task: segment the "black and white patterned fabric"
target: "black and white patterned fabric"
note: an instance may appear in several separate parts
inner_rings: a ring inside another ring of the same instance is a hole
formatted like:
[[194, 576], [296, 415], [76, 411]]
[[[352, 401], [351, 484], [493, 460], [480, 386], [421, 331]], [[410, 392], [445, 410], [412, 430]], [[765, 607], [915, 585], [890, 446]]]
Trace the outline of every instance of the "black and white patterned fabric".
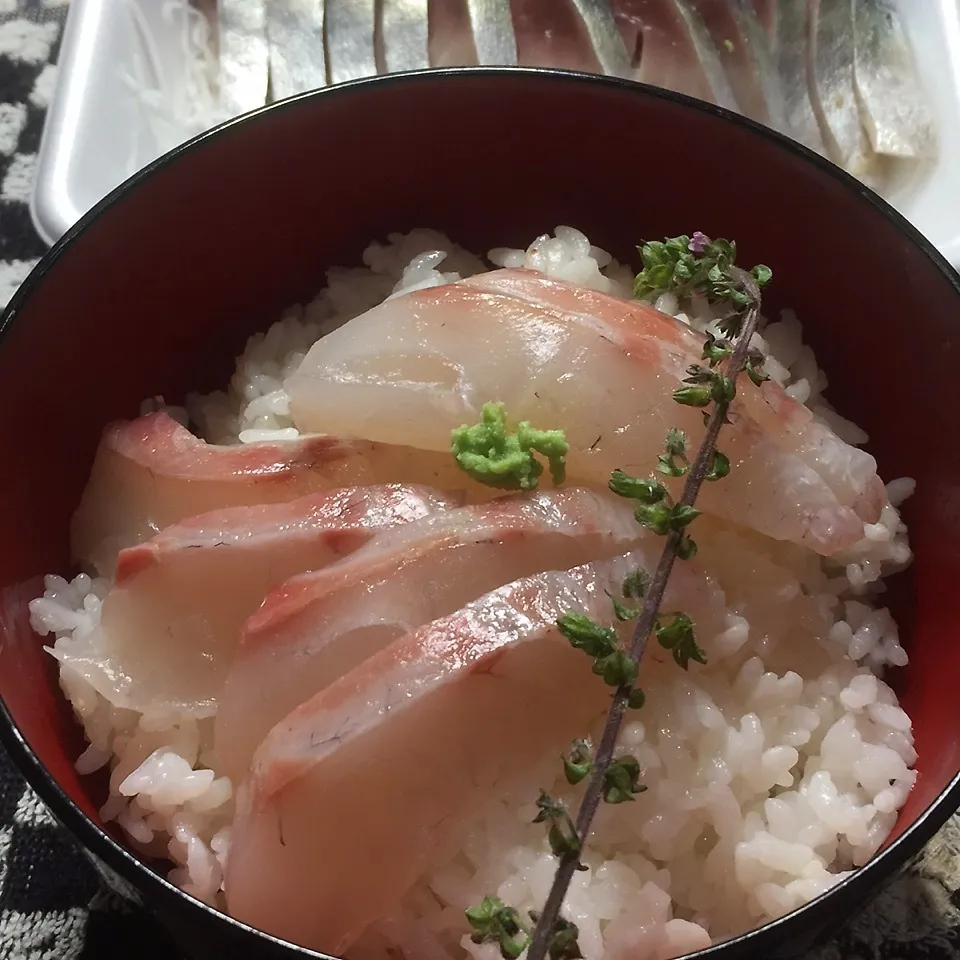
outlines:
[[[101, 888], [91, 867], [23, 781], [0, 747], [0, 960], [180, 960], [176, 948], [148, 916], [129, 910]], [[53, 92], [58, 42], [67, 0], [0, 0], [0, 305], [1, 309], [46, 249], [31, 227], [28, 205], [45, 109]], [[960, 956], [960, 820], [955, 819], [932, 841], [918, 867], [902, 878], [852, 922], [839, 939], [818, 951], [810, 960], [957, 960]]]

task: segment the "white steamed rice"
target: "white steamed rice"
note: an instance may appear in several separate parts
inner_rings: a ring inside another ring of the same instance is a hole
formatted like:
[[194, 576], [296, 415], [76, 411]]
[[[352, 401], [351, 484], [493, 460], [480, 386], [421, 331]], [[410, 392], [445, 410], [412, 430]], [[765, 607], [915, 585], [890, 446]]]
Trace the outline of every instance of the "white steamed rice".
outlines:
[[[778, 545], [731, 531], [697, 535], [719, 566], [736, 569], [738, 551], [769, 551], [784, 615], [755, 629], [742, 613], [751, 608], [750, 583], [723, 583], [730, 605], [727, 631], [712, 641], [708, 668], [644, 677], [649, 701], [622, 736], [642, 764], [647, 791], [634, 803], [601, 810], [585, 859], [590, 869], [575, 876], [566, 912], [578, 925], [585, 958], [665, 958], [683, 954], [788, 912], [825, 891], [874, 854], [886, 838], [915, 780], [912, 723], [881, 676], [885, 667], [907, 663], [892, 616], [879, 602], [885, 576], [908, 565], [911, 555], [897, 507], [914, 489], [905, 477], [887, 485], [890, 501], [878, 523], [865, 525], [863, 540], [839, 561], [785, 561]], [[91, 743], [76, 765], [83, 774], [110, 765], [110, 796], [101, 813], [121, 826], [137, 850], [173, 860], [172, 881], [207, 903], [219, 904], [233, 806], [233, 785], [210, 769], [211, 722], [113, 708], [67, 666], [61, 666], [61, 683]], [[296, 438], [283, 383], [318, 337], [393, 294], [448, 282], [490, 267], [434, 230], [417, 230], [367, 247], [362, 268], [330, 270], [327, 285], [308, 306], [292, 308], [264, 334], [251, 338], [225, 393], [188, 397], [185, 408], [165, 408], [214, 443]], [[464, 934], [463, 909], [491, 891], [524, 912], [544, 900], [555, 865], [540, 827], [531, 823], [536, 792], [556, 779], [557, 759], [551, 755], [523, 783], [491, 784], [489, 804], [466, 826], [462, 846], [446, 851], [409, 892], [397, 912], [368, 933], [351, 956], [380, 958], [390, 946], [417, 960], [463, 957], [496, 960], [497, 948], [472, 944]], [[560, 227], [523, 250], [501, 248], [487, 255], [493, 265], [526, 266], [613, 294], [630, 296], [632, 274], [574, 228]], [[766, 372], [850, 443], [864, 443], [867, 435], [833, 411], [822, 396], [827, 384], [795, 316], [788, 311], [757, 334], [754, 344], [767, 355]], [[60, 646], [95, 629], [108, 584], [81, 574], [71, 582], [49, 575], [44, 596], [31, 604], [34, 629]], [[713, 320], [704, 304], [681, 316], [675, 298], [664, 296], [655, 305], [702, 330]], [[811, 598], [819, 626], [797, 634], [788, 603]], [[551, 788], [562, 796], [570, 791], [560, 779]]]

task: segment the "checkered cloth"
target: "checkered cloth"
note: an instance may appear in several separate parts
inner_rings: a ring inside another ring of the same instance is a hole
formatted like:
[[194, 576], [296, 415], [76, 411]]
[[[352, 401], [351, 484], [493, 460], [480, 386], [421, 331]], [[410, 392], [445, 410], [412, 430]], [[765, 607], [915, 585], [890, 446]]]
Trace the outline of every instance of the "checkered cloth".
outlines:
[[[178, 960], [180, 954], [150, 917], [127, 908], [101, 887], [94, 871], [20, 777], [0, 747], [0, 960]], [[45, 250], [30, 224], [28, 202], [45, 109], [53, 92], [58, 39], [65, 11], [65, 0], [0, 0], [0, 309], [4, 305]], [[960, 823], [955, 818], [930, 845], [919, 868], [901, 879], [847, 928], [839, 940], [820, 950], [812, 960], [958, 960], [960, 951]]]

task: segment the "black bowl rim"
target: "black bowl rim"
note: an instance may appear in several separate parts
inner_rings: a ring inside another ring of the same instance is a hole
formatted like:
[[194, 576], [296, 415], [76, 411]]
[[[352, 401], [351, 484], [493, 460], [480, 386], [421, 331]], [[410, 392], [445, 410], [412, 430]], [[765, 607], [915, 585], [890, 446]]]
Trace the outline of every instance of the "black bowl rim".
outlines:
[[[896, 209], [853, 176], [805, 146], [733, 111], [675, 92], [629, 80], [575, 71], [542, 68], [477, 66], [426, 69], [360, 79], [293, 96], [230, 119], [190, 139], [157, 158], [108, 193], [52, 246], [23, 282], [0, 317], [0, 340], [7, 333], [20, 311], [54, 265], [79, 241], [85, 230], [153, 174], [176, 162], [182, 154], [201, 149], [205, 143], [238, 125], [252, 125], [276, 111], [293, 110], [316, 99], [350, 95], [387, 85], [449, 82], [448, 78], [481, 76], [496, 83], [531, 82], [588, 84], [667, 102], [677, 108], [698, 112], [742, 127], [775, 148], [792, 154], [855, 193], [884, 217], [941, 272], [960, 298], [960, 275], [927, 238]], [[336, 958], [282, 940], [239, 921], [180, 890], [93, 823], [71, 799], [31, 749], [0, 696], [0, 740], [31, 787], [86, 850], [134, 887], [149, 911], [151, 897], [176, 904], [178, 909], [198, 909], [210, 919], [306, 959], [332, 960]], [[953, 813], [960, 809], [960, 770], [948, 785], [902, 834], [868, 862], [821, 895], [784, 916], [687, 956], [685, 960], [722, 960], [734, 946], [762, 950], [767, 943], [786, 942], [806, 927], [805, 914], [841, 890], [862, 888], [865, 903], [882, 882], [915, 857]]]

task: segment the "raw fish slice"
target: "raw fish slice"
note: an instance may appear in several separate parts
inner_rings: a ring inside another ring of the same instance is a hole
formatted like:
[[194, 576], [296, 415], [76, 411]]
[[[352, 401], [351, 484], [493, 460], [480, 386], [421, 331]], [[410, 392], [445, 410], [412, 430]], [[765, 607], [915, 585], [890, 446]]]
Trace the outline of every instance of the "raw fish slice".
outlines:
[[115, 583], [103, 602], [100, 627], [81, 639], [58, 645], [54, 654], [114, 705], [147, 713], [160, 708], [196, 718], [213, 715], [242, 627], [268, 590], [301, 571], [320, 569], [359, 548], [380, 531], [459, 505], [457, 498], [423, 488], [390, 486], [350, 488], [310, 495], [285, 503], [225, 508], [172, 525], [150, 541], [119, 552]]
[[333, 84], [378, 75], [374, 42], [375, 24], [375, 0], [325, 0], [324, 26], [326, 42], [326, 62], [329, 81]]
[[266, 30], [269, 46], [269, 67], [271, 98], [275, 101], [310, 90], [317, 89], [327, 85], [324, 42], [324, 0], [269, 0], [266, 6]]
[[291, 710], [361, 662], [412, 629], [449, 614], [480, 595], [503, 584], [546, 569], [564, 569], [606, 556], [621, 554], [643, 538], [645, 531], [636, 522], [629, 504], [617, 497], [581, 489], [569, 489], [499, 500], [489, 504], [435, 514], [403, 528], [384, 532], [348, 559], [320, 571], [295, 577], [272, 592], [247, 623], [236, 659], [224, 687], [216, 722], [215, 745], [219, 769], [237, 782], [247, 771], [250, 758], [267, 732]]
[[[538, 427], [565, 429], [571, 448], [566, 469], [572, 482], [605, 487], [613, 468], [646, 475], [655, 463], [670, 425], [686, 430], [694, 443], [704, 432], [700, 412], [674, 404], [671, 394], [690, 364], [700, 360], [702, 336], [644, 304], [607, 296], [529, 271], [502, 270], [389, 300], [318, 341], [287, 385], [293, 417], [300, 428], [377, 439], [392, 438], [424, 450], [449, 450], [451, 428], [478, 421], [483, 402], [499, 400], [515, 420], [528, 420]], [[760, 390], [744, 377], [735, 406], [736, 422], [724, 431], [722, 447], [734, 466], [728, 479], [705, 487], [700, 501], [705, 510], [750, 525], [772, 537], [800, 542], [826, 555], [844, 549], [863, 537], [863, 520], [875, 521], [885, 497], [872, 456], [845, 444], [773, 383]]]
[[749, 117], [779, 129], [785, 124], [785, 102], [782, 88], [769, 48], [769, 42], [749, 0], [692, 0], [692, 5], [702, 19], [714, 43], [733, 89], [740, 111]]
[[217, 508], [288, 501], [314, 491], [367, 483], [420, 483], [449, 490], [474, 488], [448, 455], [433, 455], [389, 445], [345, 442], [328, 437], [310, 437], [295, 441], [218, 446], [205, 443], [164, 413], [154, 413], [132, 421], [122, 421], [109, 425], [104, 431], [85, 492], [72, 521], [71, 541], [74, 558], [104, 575], [112, 574], [117, 551], [149, 539], [171, 523]]
[[853, 17], [852, 0], [809, 0], [810, 34], [808, 72], [811, 101], [823, 138], [829, 158], [866, 182], [878, 182], [877, 158], [872, 149], [862, 122], [855, 95]]
[[517, 65], [517, 46], [511, 10], [510, 0], [466, 0], [467, 10], [477, 57], [479, 64], [511, 66]]
[[217, 0], [217, 42], [219, 69], [219, 88], [221, 103], [229, 115], [236, 115], [265, 105], [268, 89], [268, 50], [266, 30], [266, 7], [269, 0]]
[[[513, 778], [550, 751], [562, 752], [574, 736], [582, 736], [609, 705], [609, 689], [591, 672], [588, 660], [556, 632], [556, 619], [566, 611], [580, 611], [608, 623], [611, 611], [604, 590], [616, 591], [629, 570], [654, 562], [661, 547], [653, 542], [652, 549], [562, 572], [544, 573], [512, 583], [394, 642], [278, 723], [256, 753], [250, 776], [241, 788], [226, 870], [225, 890], [229, 912], [238, 919], [287, 940], [341, 956], [368, 923], [387, 914], [459, 823], [484, 801], [492, 784]], [[696, 619], [703, 636], [713, 635], [724, 621], [723, 595], [691, 564], [675, 568], [664, 609], [683, 609]], [[656, 666], [657, 651], [651, 648], [643, 667]]]
[[479, 63], [473, 37], [469, 12], [466, 0], [429, 0], [428, 13], [428, 44], [431, 66], [439, 67], [477, 65]]
[[750, 3], [757, 19], [772, 49], [776, 42], [778, 26], [777, 22], [778, 8], [780, 0], [745, 0]]
[[[876, 474], [876, 464], [871, 456], [841, 441], [829, 427], [815, 421], [809, 409], [793, 399], [774, 383], [768, 381], [759, 392], [745, 377], [740, 392], [741, 400], [760, 430], [778, 443], [787, 453], [797, 455], [826, 483], [843, 504], [860, 500], [856, 509], [863, 519], [875, 520], [885, 499], [883, 486]], [[575, 315], [601, 318], [613, 328], [612, 334], [625, 350], [634, 352], [674, 343], [683, 353], [664, 360], [663, 366], [682, 376], [690, 364], [699, 362], [704, 338], [686, 325], [655, 311], [645, 313], [638, 324], [636, 315], [623, 309], [625, 301], [565, 282], [547, 279], [533, 271], [517, 270], [500, 270], [471, 277], [462, 282], [491, 292], [510, 295], [548, 309], [557, 309]], [[637, 336], [654, 342], [641, 347]]]
[[927, 98], [922, 88], [909, 42], [899, 18], [890, 5], [879, 0], [853, 0], [855, 87], [862, 119], [873, 148], [877, 153], [904, 158], [934, 158], [938, 151], [936, 127]]
[[635, 72], [635, 79], [702, 99], [735, 110], [738, 104], [725, 74], [716, 49], [700, 17], [685, 0], [614, 0], [614, 12], [628, 51], [641, 50], [639, 69]]
[[553, 0], [513, 0], [513, 4], [519, 63], [523, 66], [534, 66], [595, 72], [600, 72], [601, 68], [580, 18], [570, 2]]
[[430, 68], [428, 45], [428, 0], [381, 0], [381, 28], [380, 35], [384, 68], [387, 73]]
[[808, 74], [807, 60], [809, 47], [809, 20], [807, 0], [778, 0], [774, 21], [776, 25], [775, 60], [785, 97], [787, 132], [796, 140], [811, 149], [824, 155], [825, 149], [822, 135], [814, 112], [807, 80]]
[[611, 8], [610, 0], [570, 0], [581, 20], [588, 42], [602, 72], [609, 75], [627, 77], [631, 74], [633, 65], [631, 56], [624, 44]]

